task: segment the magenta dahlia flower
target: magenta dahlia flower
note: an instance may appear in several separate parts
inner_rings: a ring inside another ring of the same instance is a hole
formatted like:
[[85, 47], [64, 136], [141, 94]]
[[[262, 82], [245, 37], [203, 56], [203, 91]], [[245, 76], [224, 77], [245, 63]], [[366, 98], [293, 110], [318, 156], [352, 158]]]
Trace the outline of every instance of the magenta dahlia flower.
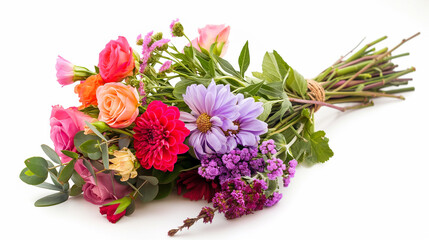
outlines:
[[261, 102], [255, 102], [252, 97], [246, 98], [241, 94], [237, 94], [239, 114], [239, 117], [233, 123], [239, 128], [236, 130], [229, 130], [225, 133], [228, 139], [228, 149], [230, 150], [234, 149], [239, 145], [246, 147], [257, 147], [260, 139], [259, 135], [265, 134], [268, 130], [267, 123], [259, 120], [257, 118], [264, 110]]
[[185, 126], [185, 124], [179, 119], [180, 113], [177, 107], [172, 106], [168, 106], [160, 101], [154, 101], [149, 104], [145, 113], [144, 113], [135, 120], [136, 126], [132, 129], [135, 131], [134, 138], [134, 147], [136, 151], [136, 156], [143, 168], [150, 169], [152, 166], [156, 169], [163, 171], [173, 171], [174, 165], [177, 161], [177, 155], [187, 152], [189, 148], [183, 142], [190, 132]]
[[235, 126], [233, 122], [239, 115], [236, 96], [230, 92], [229, 85], [216, 85], [213, 80], [207, 88], [203, 84], [197, 85], [195, 84], [188, 86], [186, 92], [183, 96], [184, 101], [192, 111], [191, 113], [181, 112], [180, 119], [186, 123], [186, 126], [191, 132], [188, 143], [193, 147], [197, 155], [220, 153], [224, 153], [228, 150], [227, 145], [227, 138], [224, 132], [230, 129], [237, 130], [237, 126]]

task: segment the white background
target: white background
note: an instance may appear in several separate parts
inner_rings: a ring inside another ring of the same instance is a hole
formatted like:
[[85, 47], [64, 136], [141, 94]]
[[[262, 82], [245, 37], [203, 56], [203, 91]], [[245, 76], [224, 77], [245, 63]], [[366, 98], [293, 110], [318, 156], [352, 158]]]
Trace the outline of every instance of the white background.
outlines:
[[[1, 1], [0, 6], [1, 134], [1, 193], [2, 235], [12, 238], [47, 239], [167, 239], [166, 234], [169, 229], [180, 224], [183, 218], [195, 216], [206, 202], [192, 202], [174, 195], [164, 200], [138, 206], [135, 213], [113, 225], [98, 213], [98, 207], [86, 202], [81, 198], [74, 198], [61, 205], [45, 208], [37, 208], [32, 205], [35, 200], [52, 192], [23, 184], [18, 177], [25, 159], [32, 156], [44, 156], [39, 144], [45, 143], [52, 146], [49, 136], [49, 118], [52, 105], [60, 104], [66, 107], [79, 105], [72, 86], [61, 87], [56, 82], [55, 61], [58, 54], [77, 65], [91, 67], [98, 63], [98, 55], [106, 43], [120, 35], [125, 36], [132, 44], [138, 34], [156, 30], [169, 34], [169, 25], [172, 19], [180, 18], [189, 37], [197, 37], [197, 28], [209, 24], [227, 24], [231, 26], [230, 45], [226, 58], [237, 66], [237, 59], [243, 43], [248, 39], [251, 56], [250, 71], [259, 71], [265, 51], [277, 50], [289, 64], [308, 77], [313, 77], [355, 46], [364, 36], [368, 42], [387, 34], [390, 38], [379, 45], [392, 47], [402, 39], [420, 31], [421, 36], [400, 48], [397, 53], [410, 52], [411, 56], [397, 60], [401, 68], [416, 67], [418, 71], [411, 74], [416, 91], [404, 94], [407, 100], [377, 99], [374, 107], [345, 113], [323, 108], [316, 114], [316, 128], [325, 130], [335, 155], [329, 162], [309, 168], [299, 167], [290, 187], [283, 191], [285, 198], [276, 206], [236, 220], [228, 221], [218, 214], [211, 225], [199, 223], [178, 235], [178, 239], [256, 239], [260, 238], [309, 239], [429, 239], [429, 205], [428, 108], [429, 0], [386, 1], [267, 1], [196, 1], [163, 1], [125, 2], [93, 1]], [[175, 39], [176, 46], [183, 46], [183, 39]]]

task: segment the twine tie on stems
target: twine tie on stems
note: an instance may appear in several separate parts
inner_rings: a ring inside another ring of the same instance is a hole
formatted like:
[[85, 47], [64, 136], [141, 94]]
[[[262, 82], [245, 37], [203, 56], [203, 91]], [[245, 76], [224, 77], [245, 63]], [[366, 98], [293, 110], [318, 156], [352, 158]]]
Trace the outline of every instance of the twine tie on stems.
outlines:
[[[309, 91], [307, 93], [311, 100], [320, 102], [324, 102], [325, 100], [325, 91], [323, 87], [317, 82], [311, 79], [307, 79], [307, 87]], [[316, 104], [314, 106], [314, 110], [315, 112], [319, 110], [321, 106], [322, 105]]]

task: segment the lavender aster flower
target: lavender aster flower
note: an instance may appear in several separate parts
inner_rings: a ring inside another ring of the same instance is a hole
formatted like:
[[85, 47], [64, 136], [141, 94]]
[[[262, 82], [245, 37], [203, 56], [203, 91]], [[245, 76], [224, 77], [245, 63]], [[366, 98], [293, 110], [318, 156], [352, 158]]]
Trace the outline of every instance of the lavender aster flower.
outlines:
[[237, 119], [238, 115], [237, 99], [235, 95], [230, 92], [229, 85], [216, 85], [213, 80], [207, 88], [203, 84], [198, 85], [194, 84], [187, 87], [186, 94], [183, 95], [184, 102], [190, 107], [192, 113], [181, 112], [180, 120], [186, 123], [186, 126], [191, 132], [189, 139], [189, 143], [194, 149], [198, 157], [205, 154], [224, 153], [227, 151], [227, 139], [224, 132], [230, 129], [237, 130], [237, 126], [233, 125], [233, 121]]
[[237, 95], [238, 102], [239, 116], [233, 123], [239, 128], [237, 130], [231, 129], [226, 132], [227, 138], [228, 136], [229, 149], [234, 149], [237, 145], [255, 147], [258, 145], [260, 138], [259, 136], [267, 132], [267, 123], [259, 120], [257, 118], [264, 110], [261, 102], [255, 102], [252, 97], [246, 98], [241, 94]]

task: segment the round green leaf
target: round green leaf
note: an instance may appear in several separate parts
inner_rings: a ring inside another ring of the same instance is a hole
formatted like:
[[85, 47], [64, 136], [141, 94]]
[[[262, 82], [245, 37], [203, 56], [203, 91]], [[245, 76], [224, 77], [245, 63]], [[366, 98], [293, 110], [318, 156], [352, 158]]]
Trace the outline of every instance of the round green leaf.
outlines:
[[46, 179], [48, 172], [48, 164], [46, 160], [44, 158], [40, 157], [32, 157], [25, 160], [25, 164], [30, 171], [36, 175], [43, 178], [44, 176]]
[[68, 193], [60, 192], [53, 194], [42, 198], [36, 201], [34, 205], [37, 207], [43, 207], [55, 205], [66, 201], [69, 197]]
[[99, 141], [92, 139], [90, 139], [81, 144], [79, 147], [83, 152], [89, 153], [93, 153], [98, 152], [100, 151], [99, 142]]
[[138, 195], [141, 201], [146, 202], [148, 202], [154, 200], [157, 195], [159, 190], [159, 186], [157, 185], [153, 185], [147, 182], [140, 188]]
[[155, 200], [161, 199], [167, 197], [172, 191], [174, 184], [175, 183], [171, 182], [167, 184], [160, 184], [159, 186], [159, 190], [157, 196], [156, 195]]
[[85, 142], [92, 139], [93, 140], [101, 140], [100, 138], [94, 135], [89, 134], [87, 135], [84, 134], [84, 131], [77, 132], [74, 138], [74, 144], [79, 152], [83, 153], [79, 146]]
[[62, 169], [58, 177], [58, 181], [63, 184], [68, 182], [72, 175], [74, 171], [74, 166], [76, 162], [76, 159], [73, 159]]
[[71, 189], [70, 190], [70, 196], [77, 196], [81, 194], [82, 192], [82, 186], [73, 185]]
[[20, 174], [20, 179], [24, 182], [31, 185], [37, 185], [42, 183], [46, 180], [47, 176], [47, 174], [45, 177], [41, 177], [36, 175], [26, 167], [26, 168], [23, 169]]

